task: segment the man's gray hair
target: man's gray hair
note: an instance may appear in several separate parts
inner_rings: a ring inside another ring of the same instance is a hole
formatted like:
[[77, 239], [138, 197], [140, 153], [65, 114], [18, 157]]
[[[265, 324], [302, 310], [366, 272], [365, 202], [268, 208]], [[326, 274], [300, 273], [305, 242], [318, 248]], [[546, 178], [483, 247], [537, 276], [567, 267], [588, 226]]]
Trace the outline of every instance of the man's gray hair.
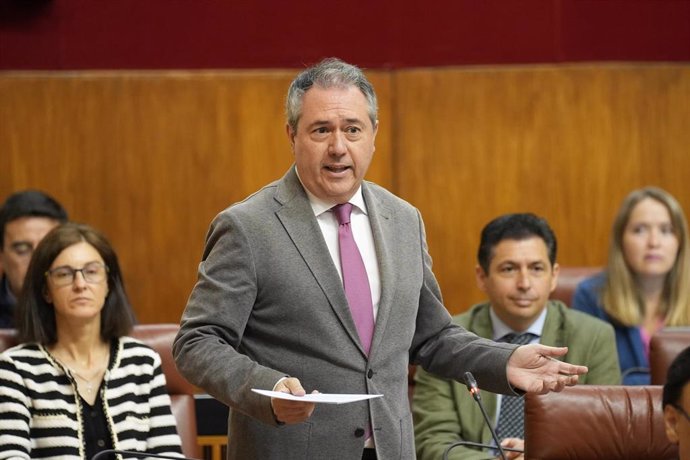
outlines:
[[313, 85], [322, 88], [345, 88], [349, 86], [356, 86], [367, 99], [369, 116], [373, 126], [376, 125], [378, 108], [376, 95], [373, 87], [367, 79], [361, 69], [336, 58], [326, 58], [317, 64], [304, 70], [294, 79], [289, 88], [286, 101], [286, 112], [287, 122], [292, 132], [296, 132], [298, 122], [302, 114], [302, 104], [304, 95]]

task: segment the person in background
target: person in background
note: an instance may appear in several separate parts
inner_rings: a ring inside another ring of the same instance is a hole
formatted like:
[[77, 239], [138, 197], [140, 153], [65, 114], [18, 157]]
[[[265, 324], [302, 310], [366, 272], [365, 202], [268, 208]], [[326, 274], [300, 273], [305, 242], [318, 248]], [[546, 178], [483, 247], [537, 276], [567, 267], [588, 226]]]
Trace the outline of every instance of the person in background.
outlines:
[[648, 353], [651, 336], [665, 326], [690, 326], [690, 254], [688, 250], [688, 230], [685, 215], [679, 203], [667, 191], [654, 187], [646, 187], [633, 191], [624, 199], [613, 224], [607, 266], [604, 272], [581, 282], [573, 294], [573, 308], [588, 313], [611, 323], [615, 327], [617, 347], [624, 385], [650, 384]]
[[[488, 223], [481, 232], [476, 273], [478, 286], [488, 297], [488, 301], [471, 307], [468, 311], [454, 317], [454, 322], [482, 337], [500, 341], [536, 343], [559, 347], [568, 346], [568, 353], [562, 359], [567, 362], [586, 365], [590, 371], [579, 379], [582, 384], [619, 384], [621, 379], [613, 329], [609, 324], [585, 314], [571, 310], [561, 302], [547, 300], [557, 284], [559, 266], [556, 262], [557, 242], [555, 234], [544, 219], [529, 213], [501, 215]], [[452, 443], [468, 441], [489, 445], [494, 442], [479, 407], [464, 384], [436, 376], [419, 368], [416, 372], [412, 406], [414, 418], [417, 458], [421, 460], [438, 460]], [[521, 401], [510, 401], [511, 397], [484, 392], [482, 400], [503, 446], [524, 449], [523, 413]], [[451, 459], [487, 459], [496, 457], [496, 450], [457, 445], [448, 453]], [[506, 451], [507, 459], [522, 458], [522, 454]]]
[[[359, 68], [332, 57], [300, 73], [288, 88], [286, 132], [296, 161], [282, 178], [220, 213], [211, 224], [195, 284], [172, 349], [179, 370], [188, 380], [232, 408], [227, 459], [414, 459], [413, 427], [407, 395], [407, 371], [410, 360], [449, 378], [462, 379], [465, 371], [473, 371], [479, 383], [496, 392], [514, 393], [513, 388], [536, 392], [558, 391], [577, 382], [587, 368], [549, 359], [564, 354], [568, 350], [537, 345], [495, 344], [452, 324], [431, 267], [422, 218], [415, 207], [364, 178], [373, 157], [378, 126], [376, 96], [372, 86]], [[383, 394], [381, 398], [341, 405], [319, 405], [306, 401], [263, 397], [251, 389], [265, 389], [304, 397], [306, 388], [324, 393]]]
[[141, 342], [128, 336], [133, 326], [133, 314], [123, 285], [122, 276], [115, 252], [103, 235], [89, 226], [73, 223], [66, 223], [53, 229], [37, 246], [29, 266], [17, 310], [17, 328], [20, 344], [0, 354], [0, 444], [0, 458], [25, 459], [62, 458], [89, 460], [101, 450], [119, 449], [144, 453], [181, 455], [181, 441], [178, 435], [159, 355]]
[[667, 438], [679, 446], [679, 460], [690, 460], [690, 346], [682, 351], [674, 360], [668, 370], [666, 383], [664, 384], [662, 401]]
[[0, 279], [0, 328], [13, 328], [16, 302], [20, 292], [33, 250], [47, 233], [53, 228], [68, 219], [67, 212], [55, 199], [41, 191], [33, 190], [27, 190], [14, 193], [8, 197], [0, 210], [0, 265], [4, 273]]

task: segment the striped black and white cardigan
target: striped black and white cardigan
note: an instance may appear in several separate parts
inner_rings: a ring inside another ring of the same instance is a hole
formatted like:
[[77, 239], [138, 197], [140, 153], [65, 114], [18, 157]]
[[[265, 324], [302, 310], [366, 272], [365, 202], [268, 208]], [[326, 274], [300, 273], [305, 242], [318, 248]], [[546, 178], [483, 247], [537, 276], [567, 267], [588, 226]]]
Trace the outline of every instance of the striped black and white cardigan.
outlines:
[[[70, 372], [54, 359], [42, 344], [30, 343], [16, 346], [0, 354], [0, 459], [46, 459], [85, 460], [84, 433], [80, 398], [78, 396], [76, 383]], [[122, 337], [117, 341], [115, 354], [105, 375], [101, 393], [106, 419], [112, 435], [114, 449], [181, 456], [181, 444], [162, 372], [160, 356], [148, 346], [131, 337]]]

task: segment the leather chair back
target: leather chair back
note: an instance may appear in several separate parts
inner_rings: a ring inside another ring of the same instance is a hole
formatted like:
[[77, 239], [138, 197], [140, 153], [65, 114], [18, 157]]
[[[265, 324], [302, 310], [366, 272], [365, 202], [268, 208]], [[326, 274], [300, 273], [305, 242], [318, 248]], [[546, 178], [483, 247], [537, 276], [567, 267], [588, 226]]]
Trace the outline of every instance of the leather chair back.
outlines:
[[18, 344], [16, 334], [16, 330], [12, 329], [0, 329], [0, 352], [1, 352]]
[[[135, 326], [132, 335], [154, 349], [161, 356], [162, 368], [166, 378], [167, 389], [171, 399], [172, 411], [177, 423], [177, 429], [182, 441], [183, 454], [187, 457], [199, 457], [199, 448], [197, 438], [197, 427], [194, 401], [195, 387], [186, 381], [177, 370], [172, 355], [172, 344], [179, 328], [178, 324], [147, 324]], [[0, 352], [17, 344], [16, 332], [12, 329], [0, 329]]]
[[572, 306], [572, 298], [575, 290], [578, 284], [585, 279], [598, 273], [603, 269], [601, 267], [579, 266], [573, 267], [561, 266], [560, 268], [558, 282], [557, 286], [551, 294], [550, 298], [554, 300], [560, 300], [568, 306]]
[[631, 460], [638, 459], [661, 460], [678, 458], [677, 446], [669, 442], [666, 436], [661, 404], [662, 386], [616, 386], [578, 385], [564, 389], [561, 393], [551, 393], [544, 395], [527, 394], [525, 404], [525, 458], [533, 460]]
[[651, 385], [663, 385], [666, 381], [667, 373], [671, 363], [681, 351], [690, 346], [690, 327], [669, 327], [661, 330], [652, 336], [650, 343], [650, 363]]
[[183, 452], [186, 457], [198, 457], [199, 451], [197, 436], [197, 427], [194, 396], [196, 388], [184, 379], [177, 369], [172, 354], [172, 344], [179, 329], [179, 324], [144, 324], [135, 326], [132, 335], [152, 348], [161, 356], [162, 368], [166, 378], [166, 386], [171, 399], [172, 412], [176, 419], [178, 433], [181, 437]]

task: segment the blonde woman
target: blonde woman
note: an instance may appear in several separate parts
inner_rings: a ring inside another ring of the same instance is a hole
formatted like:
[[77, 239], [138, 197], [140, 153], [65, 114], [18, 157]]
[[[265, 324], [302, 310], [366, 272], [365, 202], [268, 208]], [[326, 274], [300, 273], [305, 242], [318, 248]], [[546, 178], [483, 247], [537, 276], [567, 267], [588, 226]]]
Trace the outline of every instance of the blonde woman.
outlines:
[[624, 384], [649, 384], [649, 342], [652, 335], [664, 326], [690, 326], [690, 255], [687, 250], [688, 238], [687, 222], [681, 206], [669, 193], [657, 187], [646, 187], [632, 192], [623, 201], [613, 225], [607, 266], [604, 272], [582, 282], [576, 290], [573, 300], [574, 308], [611, 322], [615, 329], [620, 364]]

